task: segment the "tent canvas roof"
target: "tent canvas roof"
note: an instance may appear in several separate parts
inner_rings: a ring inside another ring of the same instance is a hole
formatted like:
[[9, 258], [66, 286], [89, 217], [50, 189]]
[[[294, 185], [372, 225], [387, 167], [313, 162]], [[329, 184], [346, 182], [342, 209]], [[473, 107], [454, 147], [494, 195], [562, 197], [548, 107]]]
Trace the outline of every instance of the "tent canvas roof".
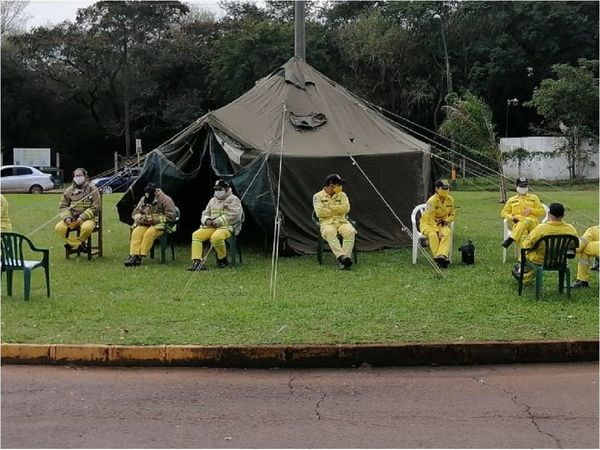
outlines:
[[288, 119], [285, 124], [284, 146], [283, 153], [290, 156], [325, 157], [345, 155], [394, 154], [403, 152], [428, 151], [429, 146], [399, 129], [354, 95], [313, 68], [301, 59], [294, 57], [280, 68], [257, 82], [253, 88], [229, 104], [203, 117], [211, 125], [237, 140], [242, 147], [269, 153], [280, 153], [281, 135], [284, 102], [289, 115], [297, 116], [324, 115], [327, 122], [315, 128], [298, 129]]

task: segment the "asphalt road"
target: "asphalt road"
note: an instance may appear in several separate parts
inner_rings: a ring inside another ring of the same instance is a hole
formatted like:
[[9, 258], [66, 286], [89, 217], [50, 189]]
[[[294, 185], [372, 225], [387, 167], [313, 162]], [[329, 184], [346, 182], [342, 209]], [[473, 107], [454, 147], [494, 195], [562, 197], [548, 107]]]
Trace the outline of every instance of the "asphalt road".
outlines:
[[1, 447], [6, 448], [72, 447], [233, 448], [247, 447], [306, 448], [411, 448], [432, 447], [461, 448], [599, 448], [598, 363], [507, 366], [485, 366], [450, 368], [377, 368], [301, 370], [243, 370], [180, 368], [109, 368], [30, 366], [2, 366]]

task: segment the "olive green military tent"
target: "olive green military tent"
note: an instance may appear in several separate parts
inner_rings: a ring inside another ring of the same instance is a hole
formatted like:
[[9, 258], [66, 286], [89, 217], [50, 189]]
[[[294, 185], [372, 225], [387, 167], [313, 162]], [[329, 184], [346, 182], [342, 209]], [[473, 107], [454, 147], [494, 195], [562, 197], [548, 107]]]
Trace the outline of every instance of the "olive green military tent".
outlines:
[[[299, 253], [315, 253], [317, 231], [311, 220], [313, 194], [322, 189], [325, 177], [336, 172], [348, 181], [344, 188], [351, 202], [351, 216], [357, 223], [357, 249], [363, 251], [398, 247], [408, 244], [409, 238], [372, 186], [372, 182], [403, 222], [409, 224], [412, 207], [425, 201], [430, 183], [430, 153], [428, 145], [404, 132], [360, 99], [316, 70], [301, 59], [295, 57], [257, 83], [253, 88], [226, 106], [205, 115], [165, 143], [148, 154], [140, 178], [118, 203], [119, 216], [123, 222], [130, 223], [132, 210], [146, 183], [153, 181], [172, 197], [181, 210], [182, 232], [187, 234], [198, 226], [201, 212], [212, 194], [211, 187], [217, 177], [229, 180], [242, 201], [245, 212], [267, 237], [272, 236], [277, 196], [278, 179], [281, 166], [281, 184], [280, 209], [283, 219], [281, 234], [287, 248]], [[367, 178], [359, 170], [358, 166], [365, 171]]]

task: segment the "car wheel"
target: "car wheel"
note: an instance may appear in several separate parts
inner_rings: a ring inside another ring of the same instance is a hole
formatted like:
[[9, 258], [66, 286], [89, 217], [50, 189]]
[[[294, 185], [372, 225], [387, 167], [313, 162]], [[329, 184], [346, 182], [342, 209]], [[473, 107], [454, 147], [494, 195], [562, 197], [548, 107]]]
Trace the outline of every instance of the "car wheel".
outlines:
[[111, 187], [110, 186], [106, 186], [102, 188], [101, 189], [102, 193], [105, 194], [111, 194], [113, 191]]
[[39, 185], [34, 185], [29, 189], [29, 193], [34, 194], [39, 194], [43, 193], [43, 188]]

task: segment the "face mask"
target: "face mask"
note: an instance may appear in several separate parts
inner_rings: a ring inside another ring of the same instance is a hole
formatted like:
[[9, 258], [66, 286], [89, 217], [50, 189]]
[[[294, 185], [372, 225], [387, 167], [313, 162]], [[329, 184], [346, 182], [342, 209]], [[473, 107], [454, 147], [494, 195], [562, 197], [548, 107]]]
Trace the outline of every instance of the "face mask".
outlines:
[[225, 190], [221, 191], [215, 191], [215, 198], [222, 200], [226, 198], [228, 194], [229, 193]]
[[73, 179], [74, 183], [79, 186], [81, 186], [85, 181], [85, 177], [83, 176], [75, 176]]
[[443, 199], [444, 198], [446, 198], [448, 194], [448, 190], [440, 189], [437, 192], [438, 196]]
[[334, 186], [333, 190], [335, 194], [337, 194], [342, 192], [343, 188], [342, 186]]
[[528, 191], [528, 187], [517, 187], [516, 190], [520, 195], [525, 195]]

